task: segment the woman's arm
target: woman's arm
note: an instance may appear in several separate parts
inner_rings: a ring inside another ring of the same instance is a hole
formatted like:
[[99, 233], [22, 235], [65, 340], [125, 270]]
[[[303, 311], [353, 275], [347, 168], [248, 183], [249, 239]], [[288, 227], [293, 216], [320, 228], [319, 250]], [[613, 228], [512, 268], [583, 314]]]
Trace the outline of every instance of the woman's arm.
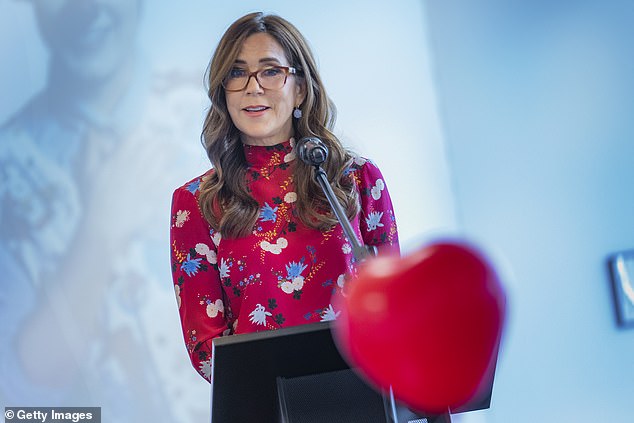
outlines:
[[358, 166], [356, 182], [359, 189], [361, 208], [359, 217], [361, 233], [365, 244], [376, 246], [380, 253], [390, 252], [398, 254], [400, 250], [395, 215], [391, 199], [384, 179], [378, 167], [373, 163], [365, 159], [357, 158], [354, 163]]
[[195, 181], [176, 190], [173, 195], [170, 234], [171, 263], [174, 286], [185, 343], [193, 366], [209, 382], [211, 378], [211, 363], [212, 339], [223, 335], [228, 329], [225, 307], [226, 306], [219, 277], [216, 252], [220, 234], [213, 232], [201, 213], [196, 195], [199, 184]]

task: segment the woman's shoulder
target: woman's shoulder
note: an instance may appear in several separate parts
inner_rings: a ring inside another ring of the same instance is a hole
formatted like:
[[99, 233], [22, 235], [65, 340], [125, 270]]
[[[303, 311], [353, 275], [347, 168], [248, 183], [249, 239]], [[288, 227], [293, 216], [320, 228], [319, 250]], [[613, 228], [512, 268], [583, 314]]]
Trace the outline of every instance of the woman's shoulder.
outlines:
[[174, 190], [174, 194], [183, 193], [188, 193], [192, 195], [198, 197], [202, 183], [214, 174], [214, 169], [212, 168], [207, 171], [203, 174], [196, 177], [186, 182]]
[[350, 175], [356, 178], [363, 178], [361, 179], [376, 177], [374, 176], [381, 177], [381, 172], [378, 167], [371, 159], [355, 154], [351, 154], [351, 158], [344, 173], [346, 175]]

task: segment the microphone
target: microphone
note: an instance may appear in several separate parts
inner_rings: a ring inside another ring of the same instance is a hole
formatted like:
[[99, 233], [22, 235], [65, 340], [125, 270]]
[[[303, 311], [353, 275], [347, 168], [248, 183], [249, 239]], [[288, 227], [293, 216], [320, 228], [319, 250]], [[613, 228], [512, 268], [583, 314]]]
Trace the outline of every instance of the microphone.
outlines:
[[304, 163], [314, 166], [314, 176], [324, 193], [346, 237], [352, 246], [352, 251], [355, 258], [358, 262], [365, 260], [368, 256], [375, 255], [376, 251], [372, 247], [363, 245], [355, 233], [343, 207], [336, 196], [328, 180], [326, 172], [322, 169], [320, 165], [325, 162], [328, 156], [328, 148], [319, 138], [313, 137], [302, 137], [297, 144], [297, 154]]
[[318, 166], [325, 162], [328, 156], [328, 148], [319, 138], [313, 137], [302, 137], [297, 144], [297, 150], [299, 158], [308, 165]]

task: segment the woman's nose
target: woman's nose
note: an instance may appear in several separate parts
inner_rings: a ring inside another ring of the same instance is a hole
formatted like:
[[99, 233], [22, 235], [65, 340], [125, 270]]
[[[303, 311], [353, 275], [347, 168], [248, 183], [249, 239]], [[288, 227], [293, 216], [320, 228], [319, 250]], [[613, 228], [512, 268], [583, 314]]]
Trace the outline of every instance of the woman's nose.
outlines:
[[264, 92], [262, 87], [257, 79], [257, 74], [252, 74], [254, 75], [250, 75], [249, 80], [247, 81], [246, 92], [249, 94], [256, 93], [260, 93]]

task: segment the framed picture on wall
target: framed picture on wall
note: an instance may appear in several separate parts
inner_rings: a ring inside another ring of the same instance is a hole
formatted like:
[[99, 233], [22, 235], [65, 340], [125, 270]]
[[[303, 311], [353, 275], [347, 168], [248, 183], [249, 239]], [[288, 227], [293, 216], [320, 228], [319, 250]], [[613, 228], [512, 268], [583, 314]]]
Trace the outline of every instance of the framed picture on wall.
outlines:
[[617, 318], [617, 322], [620, 327], [629, 327], [634, 328], [634, 250], [615, 254], [610, 258], [609, 263]]

